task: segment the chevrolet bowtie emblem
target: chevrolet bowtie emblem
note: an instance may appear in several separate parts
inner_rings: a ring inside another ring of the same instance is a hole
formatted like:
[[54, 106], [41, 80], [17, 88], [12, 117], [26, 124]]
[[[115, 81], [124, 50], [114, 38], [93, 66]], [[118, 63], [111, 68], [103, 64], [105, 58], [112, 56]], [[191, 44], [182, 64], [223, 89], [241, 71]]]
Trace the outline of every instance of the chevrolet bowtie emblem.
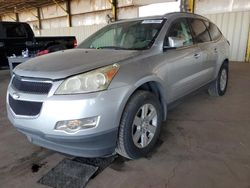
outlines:
[[16, 92], [14, 92], [12, 96], [14, 100], [15, 99], [16, 100], [20, 98], [20, 94]]

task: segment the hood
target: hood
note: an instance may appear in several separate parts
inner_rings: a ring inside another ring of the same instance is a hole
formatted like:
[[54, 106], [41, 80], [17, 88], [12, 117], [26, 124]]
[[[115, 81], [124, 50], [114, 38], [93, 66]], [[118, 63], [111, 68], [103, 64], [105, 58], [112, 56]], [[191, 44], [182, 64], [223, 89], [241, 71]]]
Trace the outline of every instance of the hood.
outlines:
[[45, 78], [54, 79], [59, 79], [85, 72], [101, 67], [122, 61], [132, 57], [139, 53], [138, 51], [114, 50], [106, 49], [99, 50], [93, 49], [73, 49], [71, 50], [61, 51], [42, 56], [37, 57], [19, 65], [15, 68], [14, 73], [20, 76], [27, 77]]

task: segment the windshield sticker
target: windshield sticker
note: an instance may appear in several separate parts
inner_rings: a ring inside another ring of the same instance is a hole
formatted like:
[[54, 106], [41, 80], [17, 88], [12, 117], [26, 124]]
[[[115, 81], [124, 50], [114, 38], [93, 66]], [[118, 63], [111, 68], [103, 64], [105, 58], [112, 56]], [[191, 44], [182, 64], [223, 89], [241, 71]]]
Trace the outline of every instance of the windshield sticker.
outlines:
[[142, 21], [142, 24], [150, 24], [155, 23], [159, 24], [162, 23], [163, 20], [146, 20]]

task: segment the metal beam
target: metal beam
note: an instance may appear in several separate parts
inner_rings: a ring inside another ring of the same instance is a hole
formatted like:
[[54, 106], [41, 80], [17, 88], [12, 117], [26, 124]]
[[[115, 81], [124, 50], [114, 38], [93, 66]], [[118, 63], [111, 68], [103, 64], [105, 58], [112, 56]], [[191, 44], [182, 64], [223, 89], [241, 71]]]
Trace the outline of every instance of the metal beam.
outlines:
[[113, 20], [116, 21], [117, 19], [117, 0], [108, 0], [111, 5]]
[[41, 29], [42, 29], [41, 16], [40, 8], [37, 8], [37, 16], [38, 20], [39, 34]]
[[195, 9], [195, 0], [180, 0], [180, 8], [181, 12], [187, 12], [194, 13]]
[[194, 13], [195, 4], [195, 0], [187, 0], [189, 1], [188, 4], [188, 8], [190, 13]]
[[117, 19], [117, 0], [112, 0], [112, 11], [114, 18], [115, 22]]
[[67, 0], [65, 1], [66, 5], [66, 9], [59, 3], [55, 0], [52, 1], [63, 10], [67, 15], [67, 17], [68, 27], [72, 27], [72, 20], [71, 11], [71, 7], [70, 0]]
[[250, 23], [249, 25], [249, 29], [248, 36], [248, 40], [246, 52], [246, 56], [245, 61], [246, 63], [250, 63]]
[[14, 20], [17, 22], [19, 22], [19, 15], [16, 11], [15, 16], [16, 19]]
[[[55, 4], [53, 1], [54, 0], [0, 0], [0, 15], [5, 15], [9, 13], [13, 13], [13, 8], [15, 11], [15, 8], [19, 10], [17, 11], [20, 12], [25, 11], [25, 8], [29, 9], [34, 8], [40, 7], [47, 6]], [[65, 1], [66, 0], [56, 0], [59, 4]]]
[[72, 22], [71, 7], [71, 0], [67, 0], [66, 3], [66, 7], [67, 17], [68, 27], [72, 27]]
[[61, 8], [64, 12], [68, 14], [67, 10], [59, 3], [55, 0], [53, 0], [54, 3]]
[[24, 9], [27, 13], [28, 12], [35, 17], [38, 18], [38, 15], [34, 14], [31, 10], [24, 7]]

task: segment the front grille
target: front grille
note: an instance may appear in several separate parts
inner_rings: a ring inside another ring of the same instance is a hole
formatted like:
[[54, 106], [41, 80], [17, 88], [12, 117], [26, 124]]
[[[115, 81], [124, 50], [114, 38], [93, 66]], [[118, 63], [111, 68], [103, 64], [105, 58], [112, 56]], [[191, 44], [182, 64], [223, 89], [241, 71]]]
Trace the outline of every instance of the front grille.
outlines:
[[19, 91], [27, 93], [42, 94], [48, 94], [52, 86], [52, 83], [45, 82], [39, 81], [31, 81], [20, 78], [16, 76], [15, 75], [12, 81], [12, 87]]
[[17, 100], [13, 99], [11, 95], [9, 95], [9, 104], [11, 108], [16, 115], [29, 116], [35, 116], [39, 114], [42, 106], [42, 102], [35, 102], [25, 101]]

